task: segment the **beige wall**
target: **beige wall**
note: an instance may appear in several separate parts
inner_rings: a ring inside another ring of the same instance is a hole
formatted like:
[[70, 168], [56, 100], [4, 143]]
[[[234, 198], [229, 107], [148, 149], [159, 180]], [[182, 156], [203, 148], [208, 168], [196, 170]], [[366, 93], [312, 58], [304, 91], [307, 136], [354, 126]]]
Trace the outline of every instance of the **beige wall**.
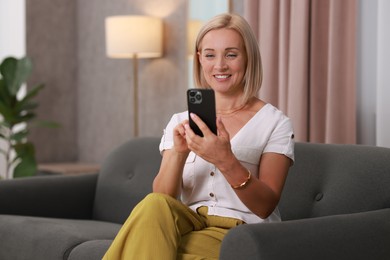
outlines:
[[77, 128], [77, 51], [76, 30], [77, 26], [76, 19], [76, 1], [61, 1], [41, 0], [39, 1], [26, 1], [26, 53], [32, 60], [34, 66], [32, 75], [28, 83], [28, 87], [41, 83], [45, 83], [45, 89], [39, 93], [37, 100], [39, 101], [38, 116], [40, 119], [51, 120], [55, 120], [63, 126], [59, 129], [53, 130], [54, 129], [37, 128], [33, 129], [30, 140], [35, 143], [36, 147], [37, 158], [41, 161], [72, 161], [78, 159], [77, 142], [76, 138], [78, 129]]
[[[140, 136], [161, 136], [163, 129], [173, 113], [185, 110], [185, 91], [187, 87], [186, 36], [187, 0], [135, 0], [127, 1], [121, 0], [113, 1], [97, 0], [93, 1], [83, 0], [41, 0], [39, 1], [27, 1], [27, 53], [33, 60], [35, 66], [34, 73], [29, 83], [45, 82], [46, 87], [38, 98], [40, 103], [38, 118], [55, 120], [63, 126], [58, 129], [33, 129], [31, 140], [36, 144], [38, 161], [43, 162], [70, 161], [101, 162], [113, 148], [133, 137], [132, 128], [133, 113], [132, 108], [132, 92], [133, 88], [132, 73], [132, 60], [108, 59], [105, 54], [104, 25], [104, 17], [113, 15], [144, 14], [162, 17], [164, 22], [164, 57], [157, 59], [145, 59], [139, 61]], [[242, 5], [240, 0], [234, 0], [232, 5], [235, 12], [242, 13]]]

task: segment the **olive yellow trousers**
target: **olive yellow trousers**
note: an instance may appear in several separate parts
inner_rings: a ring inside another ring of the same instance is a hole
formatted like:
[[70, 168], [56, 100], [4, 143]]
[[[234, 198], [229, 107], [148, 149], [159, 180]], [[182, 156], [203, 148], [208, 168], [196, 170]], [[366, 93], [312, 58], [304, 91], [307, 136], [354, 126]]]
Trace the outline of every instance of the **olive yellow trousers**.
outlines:
[[244, 223], [240, 220], [223, 217], [207, 215], [207, 207], [203, 207], [199, 208], [197, 213], [179, 201], [167, 195], [155, 193], [151, 193], [142, 200], [134, 209], [120, 230], [102, 260], [174, 260], [179, 259], [183, 260], [214, 259], [218, 259], [220, 247], [223, 238], [230, 228]]

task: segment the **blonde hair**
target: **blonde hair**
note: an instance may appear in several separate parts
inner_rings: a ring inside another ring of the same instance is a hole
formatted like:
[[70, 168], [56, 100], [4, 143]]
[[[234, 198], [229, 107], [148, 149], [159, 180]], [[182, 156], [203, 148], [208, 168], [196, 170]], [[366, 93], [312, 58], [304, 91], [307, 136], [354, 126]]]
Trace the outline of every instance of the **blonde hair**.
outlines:
[[236, 14], [231, 14], [227, 13], [225, 14], [221, 14], [214, 17], [205, 24], [200, 30], [197, 37], [195, 46], [193, 63], [193, 73], [195, 86], [202, 88], [210, 88], [207, 83], [204, 77], [199, 60], [196, 53], [201, 50], [201, 43], [204, 37], [209, 31], [219, 29], [232, 29], [238, 32], [243, 40], [245, 48], [247, 64], [245, 74], [243, 79], [244, 83], [244, 89], [243, 102], [245, 103], [252, 97], [257, 95], [261, 87], [263, 72], [261, 58], [258, 43], [250, 26], [244, 18]]

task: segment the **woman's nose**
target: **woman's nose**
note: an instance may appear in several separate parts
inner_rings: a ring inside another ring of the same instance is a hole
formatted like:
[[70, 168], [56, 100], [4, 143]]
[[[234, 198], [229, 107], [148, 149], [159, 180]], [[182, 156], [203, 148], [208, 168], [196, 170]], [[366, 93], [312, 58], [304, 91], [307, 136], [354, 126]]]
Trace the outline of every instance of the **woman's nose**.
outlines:
[[225, 57], [221, 57], [216, 60], [216, 64], [215, 65], [216, 69], [222, 70], [226, 70], [228, 66], [227, 65], [226, 60], [223, 58]]

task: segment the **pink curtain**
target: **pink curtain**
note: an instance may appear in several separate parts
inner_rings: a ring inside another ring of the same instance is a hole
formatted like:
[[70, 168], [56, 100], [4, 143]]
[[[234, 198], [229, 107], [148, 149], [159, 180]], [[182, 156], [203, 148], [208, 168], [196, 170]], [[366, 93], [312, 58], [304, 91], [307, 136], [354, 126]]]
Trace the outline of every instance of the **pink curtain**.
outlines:
[[324, 143], [356, 143], [356, 96], [355, 92], [356, 64], [355, 50], [356, 46], [356, 20], [357, 4], [355, 0], [244, 0], [244, 15], [253, 28], [258, 38], [263, 61], [264, 79], [259, 97], [283, 110], [293, 121], [297, 141], [304, 141]]

